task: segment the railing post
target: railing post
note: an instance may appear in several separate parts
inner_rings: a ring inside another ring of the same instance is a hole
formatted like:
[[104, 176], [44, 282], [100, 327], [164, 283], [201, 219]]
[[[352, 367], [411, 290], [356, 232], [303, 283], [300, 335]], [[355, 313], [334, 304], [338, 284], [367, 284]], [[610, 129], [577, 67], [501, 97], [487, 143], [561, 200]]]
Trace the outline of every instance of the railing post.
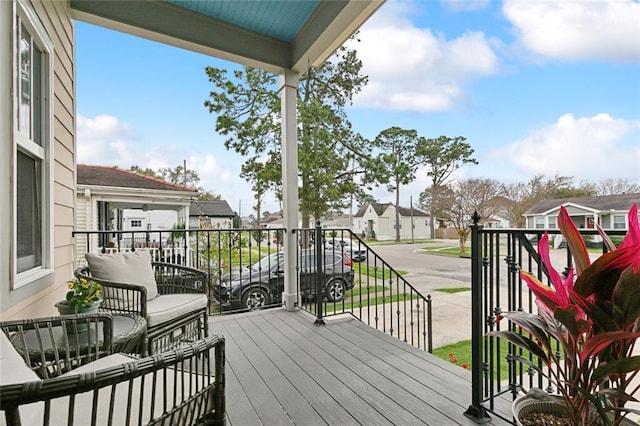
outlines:
[[323, 318], [323, 308], [322, 304], [323, 300], [323, 289], [324, 277], [323, 268], [324, 264], [323, 259], [323, 250], [324, 248], [322, 242], [320, 220], [316, 221], [315, 234], [315, 238], [316, 268], [316, 313], [317, 317], [314, 323], [316, 325], [325, 325]]
[[479, 424], [488, 422], [490, 419], [485, 408], [481, 405], [482, 397], [482, 346], [483, 332], [481, 272], [482, 268], [481, 236], [480, 232], [483, 227], [479, 222], [480, 216], [477, 211], [472, 215], [473, 222], [470, 226], [471, 230], [471, 275], [472, 295], [471, 330], [472, 343], [471, 345], [472, 367], [472, 403], [464, 414]]

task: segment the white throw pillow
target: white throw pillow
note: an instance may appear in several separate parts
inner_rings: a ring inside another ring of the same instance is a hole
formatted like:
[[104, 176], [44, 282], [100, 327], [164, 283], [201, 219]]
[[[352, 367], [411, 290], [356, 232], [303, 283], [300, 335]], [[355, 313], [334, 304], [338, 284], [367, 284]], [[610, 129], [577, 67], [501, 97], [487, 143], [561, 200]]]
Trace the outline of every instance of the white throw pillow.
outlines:
[[137, 250], [133, 252], [125, 252], [109, 254], [100, 254], [86, 253], [85, 256], [91, 271], [92, 276], [97, 278], [119, 283], [141, 285], [147, 288], [147, 300], [150, 300], [158, 296], [158, 292], [157, 285], [151, 262], [151, 256], [148, 250]]

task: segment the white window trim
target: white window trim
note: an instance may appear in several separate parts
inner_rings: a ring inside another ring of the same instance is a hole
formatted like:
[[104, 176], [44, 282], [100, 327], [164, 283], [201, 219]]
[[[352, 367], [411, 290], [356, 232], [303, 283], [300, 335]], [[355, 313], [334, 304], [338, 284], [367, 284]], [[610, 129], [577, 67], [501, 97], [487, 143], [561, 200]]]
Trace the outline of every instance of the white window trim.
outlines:
[[[52, 276], [54, 271], [54, 223], [53, 192], [54, 188], [53, 175], [53, 120], [54, 52], [53, 43], [41, 23], [37, 15], [26, 0], [16, 0], [12, 23], [11, 73], [12, 101], [12, 133], [13, 137], [12, 146], [12, 174], [13, 178], [11, 203], [12, 209], [12, 249], [10, 266], [12, 279], [12, 289], [16, 289]], [[17, 274], [17, 227], [16, 223], [17, 211], [17, 169], [16, 171], [18, 142], [24, 145], [34, 145], [30, 142], [25, 144], [23, 137], [18, 131], [17, 124], [18, 93], [19, 89], [16, 84], [17, 78], [16, 50], [17, 46], [16, 37], [18, 33], [16, 16], [19, 16], [23, 24], [46, 57], [41, 66], [41, 73], [43, 77], [42, 100], [42, 147], [36, 148], [41, 149], [42, 159], [41, 188], [43, 188], [42, 219], [42, 266]]]

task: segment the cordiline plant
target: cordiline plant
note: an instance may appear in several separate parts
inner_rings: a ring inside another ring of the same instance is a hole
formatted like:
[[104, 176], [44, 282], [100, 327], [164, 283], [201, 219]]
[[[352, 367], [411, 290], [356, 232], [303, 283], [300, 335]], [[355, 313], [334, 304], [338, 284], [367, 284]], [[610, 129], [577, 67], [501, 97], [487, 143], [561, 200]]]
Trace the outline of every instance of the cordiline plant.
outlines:
[[[510, 312], [501, 315], [519, 327], [516, 331], [497, 331], [490, 334], [506, 338], [513, 344], [532, 353], [548, 368], [542, 369], [524, 357], [516, 357], [519, 361], [531, 366], [555, 382], [559, 392], [566, 404], [568, 415], [574, 425], [619, 424], [627, 413], [634, 411], [624, 406], [627, 402], [636, 399], [631, 395], [639, 390], [640, 386], [630, 389], [632, 379], [637, 376], [640, 369], [640, 356], [633, 354], [634, 345], [640, 334], [640, 233], [637, 204], [629, 212], [629, 231], [620, 246], [616, 248], [602, 231], [603, 238], [610, 250], [591, 263], [585, 243], [566, 210], [562, 207], [558, 219], [559, 227], [573, 256], [575, 269], [570, 269], [564, 278], [553, 267], [550, 260], [548, 234], [540, 238], [538, 250], [552, 286], [545, 285], [533, 275], [521, 270], [520, 275], [534, 295], [538, 313]], [[556, 342], [561, 346], [562, 353], [555, 352]]]

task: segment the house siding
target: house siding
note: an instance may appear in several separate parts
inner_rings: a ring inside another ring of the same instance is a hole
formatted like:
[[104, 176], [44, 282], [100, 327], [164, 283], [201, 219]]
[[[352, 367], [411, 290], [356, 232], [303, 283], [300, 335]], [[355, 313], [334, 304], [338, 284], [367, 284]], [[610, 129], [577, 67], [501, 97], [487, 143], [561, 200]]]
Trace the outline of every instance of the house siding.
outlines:
[[[52, 315], [56, 313], [53, 303], [63, 298], [66, 287], [65, 282], [73, 277], [74, 257], [74, 246], [72, 236], [75, 211], [75, 136], [75, 109], [74, 28], [66, 0], [49, 0], [45, 1], [31, 1], [30, 4], [53, 44], [52, 66], [53, 72], [53, 142], [52, 146], [53, 164], [53, 184], [52, 203], [50, 207], [53, 211], [53, 257], [54, 281], [52, 285], [35, 291], [25, 286], [16, 291], [9, 291], [9, 286], [5, 283], [11, 283], [13, 279], [10, 275], [9, 259], [14, 255], [8, 248], [2, 248], [2, 273], [0, 280], [3, 286], [0, 295], [5, 300], [0, 316], [3, 320], [8, 319]], [[11, 28], [13, 2], [0, 2], [0, 12], [3, 28]], [[13, 135], [2, 132], [2, 155], [6, 158], [5, 154], [12, 156], [12, 147]], [[12, 219], [4, 214], [0, 226], [2, 235], [12, 235]], [[10, 37], [4, 37], [0, 51], [4, 63], [14, 63], [6, 58], [6, 53], [11, 51]], [[13, 117], [11, 99], [3, 98], [0, 107], [0, 112], [7, 117]], [[11, 165], [3, 162], [0, 166], [5, 183], [11, 178]], [[2, 193], [2, 199], [10, 199], [10, 194]], [[3, 81], [1, 85], [13, 83]], [[9, 129], [13, 127], [9, 121]]]

